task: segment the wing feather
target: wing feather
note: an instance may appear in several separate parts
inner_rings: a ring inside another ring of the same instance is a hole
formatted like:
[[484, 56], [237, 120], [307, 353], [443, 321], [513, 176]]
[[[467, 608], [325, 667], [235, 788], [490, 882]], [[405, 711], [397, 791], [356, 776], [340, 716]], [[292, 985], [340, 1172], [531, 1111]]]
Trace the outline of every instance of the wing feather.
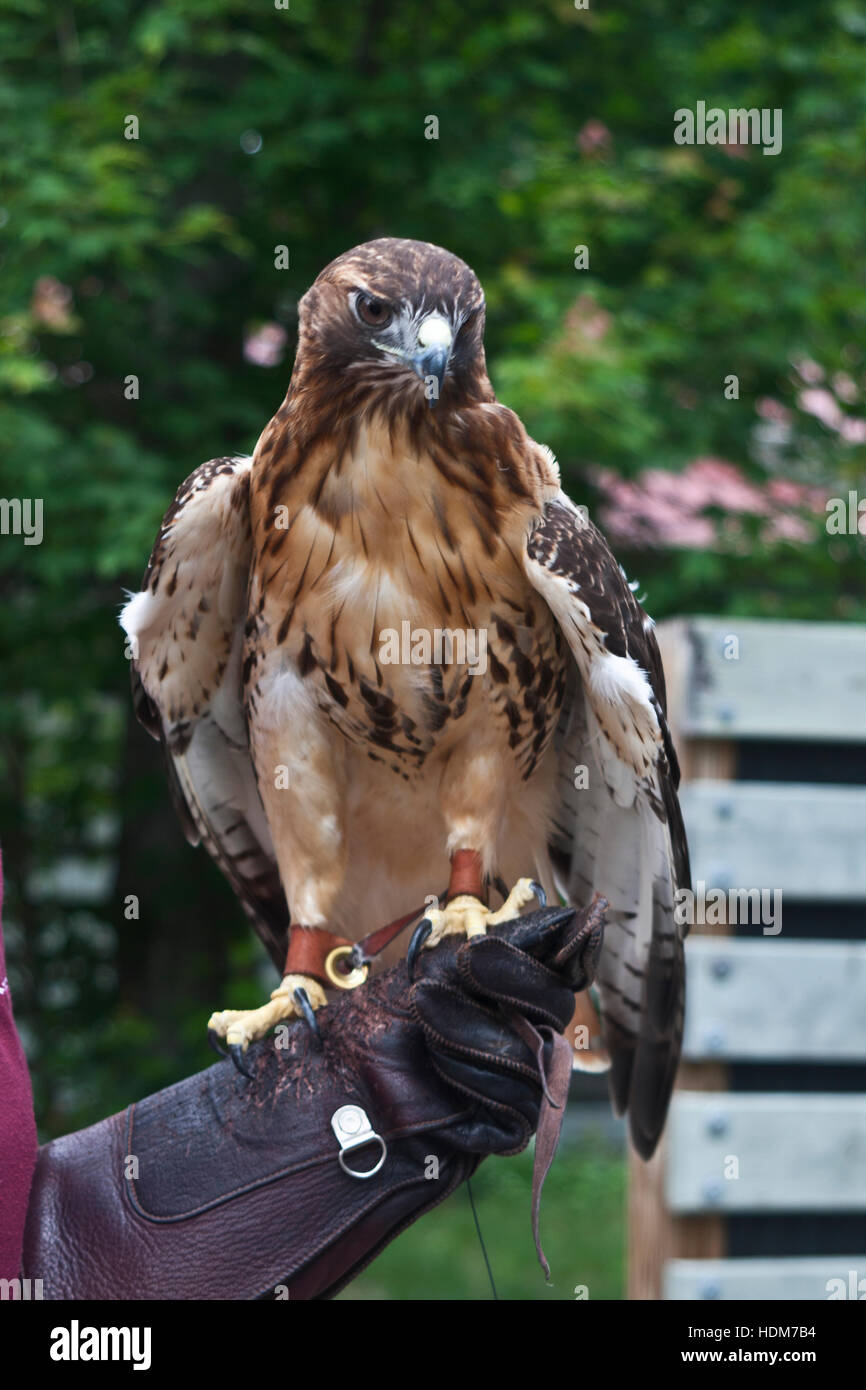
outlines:
[[632, 1137], [639, 1154], [649, 1158], [661, 1134], [680, 1053], [685, 995], [684, 928], [675, 921], [675, 892], [690, 882], [687, 844], [677, 797], [679, 770], [667, 725], [663, 667], [651, 625], [601, 535], [563, 494], [549, 503], [527, 541], [526, 572], [558, 621], [574, 658], [556, 738], [559, 795], [549, 847], [560, 890], [569, 900], [583, 904], [599, 891], [610, 901], [609, 919], [597, 982], [611, 1058], [611, 1091], [617, 1111], [628, 1111]]
[[131, 640], [134, 711], [142, 724], [163, 746], [172, 797], [188, 841], [203, 843], [229, 881], [278, 968], [284, 964], [289, 916], [250, 754], [243, 703], [242, 663], [251, 552], [249, 508], [250, 459], [218, 459], [202, 465], [183, 483], [161, 526], [139, 593], [129, 598], [119, 621]]

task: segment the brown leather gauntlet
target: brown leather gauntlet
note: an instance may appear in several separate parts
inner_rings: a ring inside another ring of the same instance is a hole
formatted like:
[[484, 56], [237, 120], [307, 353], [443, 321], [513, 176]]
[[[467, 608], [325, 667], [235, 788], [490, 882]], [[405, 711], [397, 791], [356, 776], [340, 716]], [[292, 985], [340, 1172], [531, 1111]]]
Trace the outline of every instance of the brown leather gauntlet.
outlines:
[[[488, 1154], [519, 1152], [534, 1132], [545, 1093], [542, 1072], [554, 1049], [549, 1029], [561, 1032], [571, 1016], [574, 992], [591, 981], [601, 942], [603, 903], [589, 910], [545, 909], [496, 929], [489, 937], [421, 952], [414, 985], [403, 962], [318, 1013], [324, 1048], [317, 1050], [301, 1022], [249, 1049], [250, 1082], [224, 1061], [84, 1131], [57, 1140], [40, 1150], [25, 1236], [24, 1277], [42, 1280], [47, 1299], [233, 1299], [330, 1297], [346, 1284], [406, 1226], [447, 1197]], [[378, 1138], [356, 1149], [361, 1110]], [[350, 1110], [339, 1140], [332, 1119], [347, 1105]]]

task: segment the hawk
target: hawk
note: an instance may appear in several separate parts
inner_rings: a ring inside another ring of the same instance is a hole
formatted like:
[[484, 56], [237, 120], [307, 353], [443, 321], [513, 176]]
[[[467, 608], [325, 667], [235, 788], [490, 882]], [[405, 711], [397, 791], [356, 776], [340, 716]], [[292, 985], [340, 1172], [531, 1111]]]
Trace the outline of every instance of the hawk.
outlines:
[[484, 292], [470, 267], [435, 244], [384, 237], [352, 249], [328, 264], [299, 303], [299, 343], [287, 395], [248, 458], [222, 458], [203, 464], [182, 484], [162, 523], [141, 587], [120, 616], [132, 644], [135, 711], [165, 751], [174, 799], [189, 840], [204, 844], [229, 881], [284, 978], [262, 1009], [214, 1013], [210, 1026], [236, 1056], [281, 1019], [322, 1006], [336, 966], [322, 970], [322, 943], [352, 942], [448, 888], [442, 905], [427, 912], [435, 941], [448, 932], [476, 933], [518, 912], [538, 888], [577, 905], [599, 891], [610, 903], [597, 983], [604, 1037], [590, 1000], [580, 995], [578, 1066], [610, 1066], [612, 1096], [642, 1154], [650, 1155], [661, 1132], [679, 1054], [684, 1004], [684, 928], [675, 921], [675, 892], [689, 883], [687, 847], [677, 799], [678, 766], [666, 720], [664, 676], [652, 625], [601, 534], [562, 491], [556, 459], [495, 396], [484, 365]]

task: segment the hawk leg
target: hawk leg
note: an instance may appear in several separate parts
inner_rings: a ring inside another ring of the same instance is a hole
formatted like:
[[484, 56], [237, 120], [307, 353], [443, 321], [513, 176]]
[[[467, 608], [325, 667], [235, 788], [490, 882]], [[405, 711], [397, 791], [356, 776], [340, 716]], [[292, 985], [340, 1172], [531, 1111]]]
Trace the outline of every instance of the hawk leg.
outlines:
[[431, 909], [425, 915], [432, 929], [423, 944], [432, 948], [448, 934], [463, 934], [470, 938], [485, 934], [487, 927], [512, 920], [535, 896], [543, 906], [546, 900], [542, 888], [529, 878], [521, 878], [510, 891], [501, 907], [494, 912], [482, 902], [481, 858], [474, 850], [457, 850], [452, 859], [451, 879], [445, 908]]
[[293, 924], [289, 932], [289, 941], [283, 977], [279, 986], [271, 993], [270, 1002], [252, 1010], [227, 1010], [216, 1012], [211, 1016], [208, 1026], [209, 1041], [219, 1050], [218, 1040], [224, 1037], [231, 1057], [240, 1071], [249, 1076], [243, 1057], [250, 1043], [263, 1037], [276, 1025], [288, 1019], [299, 1017], [307, 1022], [316, 1045], [321, 1045], [314, 1011], [326, 1004], [327, 960], [336, 947], [349, 944], [321, 928], [308, 928]]

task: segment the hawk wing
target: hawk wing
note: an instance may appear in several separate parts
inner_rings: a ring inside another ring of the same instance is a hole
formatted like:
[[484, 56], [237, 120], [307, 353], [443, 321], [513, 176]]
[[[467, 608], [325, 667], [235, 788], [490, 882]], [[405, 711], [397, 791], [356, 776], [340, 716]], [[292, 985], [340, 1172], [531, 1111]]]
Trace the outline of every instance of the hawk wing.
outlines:
[[664, 675], [652, 623], [640, 606], [600, 532], [561, 494], [545, 506], [541, 519], [528, 537], [525, 565], [529, 580], [544, 598], [557, 621], [574, 658], [556, 736], [559, 797], [549, 848], [559, 890], [571, 901], [585, 903], [598, 891], [609, 900], [608, 926], [597, 980], [611, 1060], [611, 1088], [617, 1112], [628, 1111], [633, 1142], [643, 1158], [652, 1154], [664, 1122], [680, 1051], [685, 997], [684, 928], [674, 920], [675, 891], [691, 884], [687, 844], [677, 797], [679, 770], [667, 725]]
[[132, 596], [119, 617], [131, 644], [133, 699], [137, 718], [163, 746], [173, 800], [190, 843], [203, 843], [229, 881], [279, 970], [285, 961], [289, 916], [251, 758], [242, 695], [242, 666], [251, 552], [249, 501], [251, 458], [213, 460], [198, 467], [181, 486], [163, 521], [138, 594]]

